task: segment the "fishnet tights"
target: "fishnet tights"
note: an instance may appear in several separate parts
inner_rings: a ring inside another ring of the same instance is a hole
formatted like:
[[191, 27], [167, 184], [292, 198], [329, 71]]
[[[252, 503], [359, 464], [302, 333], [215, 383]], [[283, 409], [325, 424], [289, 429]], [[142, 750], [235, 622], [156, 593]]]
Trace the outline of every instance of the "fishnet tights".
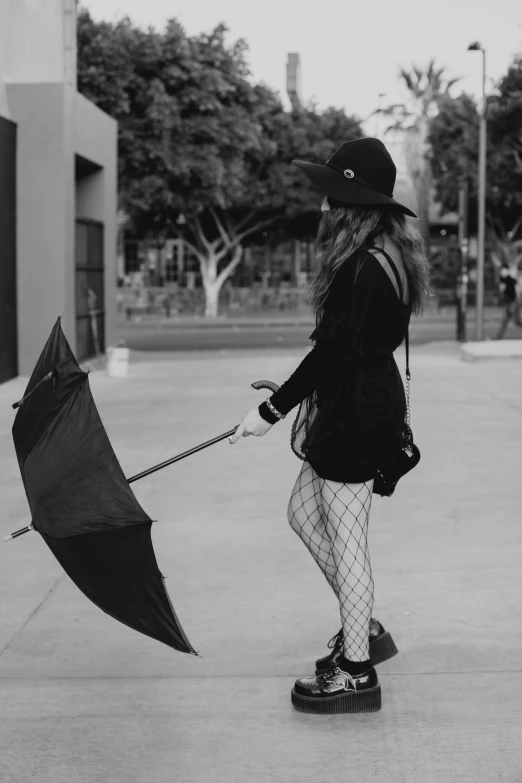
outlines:
[[334, 591], [339, 601], [342, 624], [345, 656], [351, 661], [364, 661], [369, 659], [369, 628], [373, 606], [374, 588], [367, 541], [368, 523], [373, 487], [373, 480], [358, 484], [344, 484], [320, 478], [309, 463], [304, 462], [292, 493], [288, 508], [288, 519], [292, 528], [304, 542]]

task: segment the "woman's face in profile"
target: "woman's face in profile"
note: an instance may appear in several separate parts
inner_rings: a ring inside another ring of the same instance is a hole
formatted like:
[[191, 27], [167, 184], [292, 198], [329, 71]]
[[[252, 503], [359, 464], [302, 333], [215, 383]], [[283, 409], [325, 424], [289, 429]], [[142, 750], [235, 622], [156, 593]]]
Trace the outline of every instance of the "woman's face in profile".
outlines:
[[321, 212], [325, 212], [330, 211], [330, 206], [328, 202], [328, 197], [324, 196], [321, 206]]

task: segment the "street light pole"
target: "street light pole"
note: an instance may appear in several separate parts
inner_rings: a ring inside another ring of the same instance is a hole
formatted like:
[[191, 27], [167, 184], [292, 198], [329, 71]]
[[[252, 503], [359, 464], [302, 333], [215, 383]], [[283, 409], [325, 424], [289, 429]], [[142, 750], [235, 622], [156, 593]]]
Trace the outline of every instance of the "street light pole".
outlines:
[[487, 142], [486, 125], [486, 53], [484, 48], [476, 41], [469, 46], [468, 51], [482, 51], [482, 100], [480, 116], [479, 151], [479, 183], [478, 206], [478, 242], [477, 265], [476, 296], [476, 312], [475, 337], [478, 342], [484, 339], [484, 282], [485, 260], [485, 224], [486, 216], [485, 212], [486, 200], [486, 146]]
[[466, 319], [467, 313], [468, 271], [468, 255], [469, 251], [468, 230], [468, 183], [465, 179], [459, 190], [459, 239], [461, 267], [457, 287], [457, 341], [466, 343], [467, 339]]

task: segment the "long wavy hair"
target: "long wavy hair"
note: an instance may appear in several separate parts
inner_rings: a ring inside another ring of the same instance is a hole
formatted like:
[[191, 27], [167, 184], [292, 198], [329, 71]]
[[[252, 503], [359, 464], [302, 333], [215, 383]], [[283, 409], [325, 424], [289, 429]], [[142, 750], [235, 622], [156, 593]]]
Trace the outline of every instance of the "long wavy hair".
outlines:
[[308, 299], [319, 323], [324, 311], [324, 306], [333, 280], [340, 267], [360, 249], [371, 247], [379, 237], [387, 234], [402, 255], [409, 284], [411, 308], [414, 313], [421, 313], [430, 296], [430, 267], [425, 254], [423, 242], [420, 232], [412, 218], [391, 209], [365, 208], [346, 206], [329, 199], [331, 210], [323, 213], [317, 235], [315, 261], [309, 288]]

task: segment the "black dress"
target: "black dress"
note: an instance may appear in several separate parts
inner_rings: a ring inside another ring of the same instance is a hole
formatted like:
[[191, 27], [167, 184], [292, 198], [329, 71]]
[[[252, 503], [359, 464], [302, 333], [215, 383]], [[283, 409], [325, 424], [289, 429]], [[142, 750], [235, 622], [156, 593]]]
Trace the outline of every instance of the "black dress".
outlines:
[[390, 278], [378, 259], [367, 250], [360, 250], [344, 263], [334, 278], [325, 305], [323, 318], [309, 338], [316, 344], [293, 374], [270, 399], [275, 409], [285, 414], [300, 403], [298, 414], [292, 428], [291, 444], [294, 452], [300, 459], [308, 461], [320, 477], [342, 483], [359, 483], [375, 478], [376, 470], [394, 461], [402, 448], [406, 408], [404, 385], [393, 354], [406, 337], [412, 307], [403, 303], [402, 284], [396, 267], [389, 255], [379, 249], [388, 262], [398, 284], [400, 299]]

